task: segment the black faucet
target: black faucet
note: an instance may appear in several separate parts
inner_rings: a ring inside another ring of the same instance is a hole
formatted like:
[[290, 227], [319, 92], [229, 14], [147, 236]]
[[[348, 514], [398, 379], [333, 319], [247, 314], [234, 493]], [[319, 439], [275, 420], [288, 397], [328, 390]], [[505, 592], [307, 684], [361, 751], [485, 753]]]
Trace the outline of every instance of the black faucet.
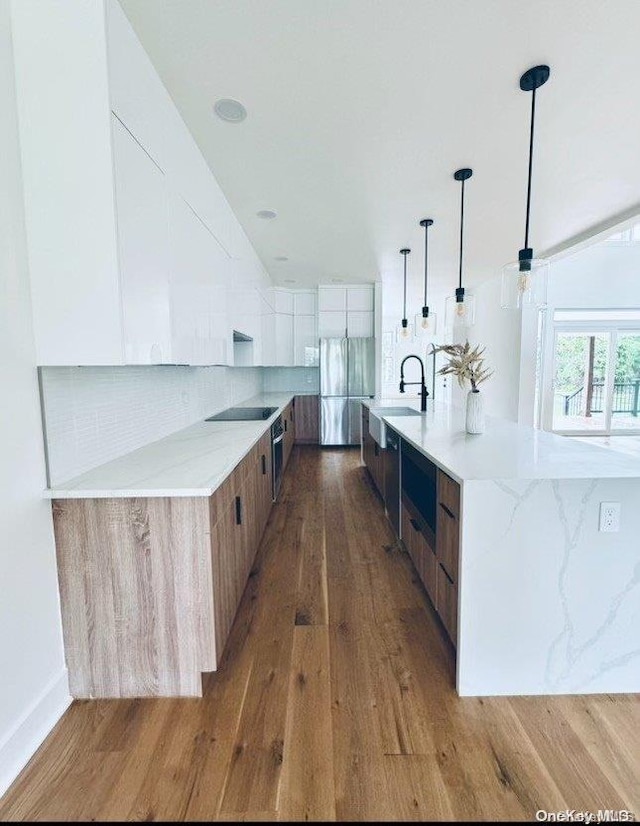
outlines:
[[[410, 354], [402, 359], [400, 371], [401, 375], [399, 388], [401, 393], [404, 393], [406, 385], [414, 385], [420, 383], [421, 387], [420, 396], [421, 394], [421, 412], [426, 412], [426, 406], [427, 398], [429, 394], [426, 388], [424, 365], [422, 360], [418, 355]], [[421, 370], [421, 382], [404, 382], [404, 365], [406, 361], [413, 358], [417, 359], [420, 364]]]

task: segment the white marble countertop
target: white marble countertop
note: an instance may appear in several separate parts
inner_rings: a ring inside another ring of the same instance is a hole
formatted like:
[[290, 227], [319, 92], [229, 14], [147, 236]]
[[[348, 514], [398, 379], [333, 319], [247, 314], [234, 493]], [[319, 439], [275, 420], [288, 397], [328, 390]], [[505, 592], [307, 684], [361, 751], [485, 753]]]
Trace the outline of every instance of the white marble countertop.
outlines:
[[268, 420], [199, 422], [46, 490], [45, 496], [52, 499], [203, 496], [210, 496], [259, 440], [295, 395], [309, 395], [298, 391], [263, 393], [234, 406], [241, 407], [271, 406], [279, 409]]
[[[493, 417], [487, 417], [485, 434], [467, 435], [464, 424], [465, 416], [463, 409], [429, 401], [427, 412], [420, 416], [383, 416], [384, 421], [437, 465], [460, 483], [473, 480], [640, 478], [640, 459], [600, 446], [592, 446], [579, 441]], [[370, 408], [389, 406], [407, 406], [419, 410], [419, 399], [408, 396], [404, 398], [374, 399], [367, 403]]]

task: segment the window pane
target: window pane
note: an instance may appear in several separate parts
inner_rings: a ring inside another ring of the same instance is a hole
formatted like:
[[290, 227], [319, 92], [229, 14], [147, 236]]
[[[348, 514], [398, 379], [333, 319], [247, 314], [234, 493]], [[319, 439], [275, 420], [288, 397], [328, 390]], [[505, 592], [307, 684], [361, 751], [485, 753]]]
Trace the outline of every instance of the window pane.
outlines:
[[612, 430], [640, 429], [640, 331], [619, 334], [617, 344], [614, 383], [612, 403]]
[[554, 395], [553, 430], [586, 431], [595, 431], [605, 429], [606, 394], [606, 383], [609, 347], [609, 333], [575, 333], [561, 332], [556, 335], [554, 361]]

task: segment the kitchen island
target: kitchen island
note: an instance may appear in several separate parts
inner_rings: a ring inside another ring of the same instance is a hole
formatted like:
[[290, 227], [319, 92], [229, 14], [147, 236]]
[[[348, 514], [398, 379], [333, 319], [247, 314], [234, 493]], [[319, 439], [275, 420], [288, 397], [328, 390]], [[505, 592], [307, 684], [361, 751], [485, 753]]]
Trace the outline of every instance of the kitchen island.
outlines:
[[[454, 642], [457, 654], [457, 689], [460, 696], [640, 692], [640, 462], [636, 458], [490, 417], [484, 435], [469, 435], [465, 432], [463, 410], [434, 404], [421, 416], [383, 416], [385, 424], [459, 486], [459, 539], [457, 563], [457, 624]], [[620, 502], [621, 516], [619, 532], [599, 531], [599, 514], [601, 502]], [[373, 400], [366, 407], [384, 407], [386, 402]]]

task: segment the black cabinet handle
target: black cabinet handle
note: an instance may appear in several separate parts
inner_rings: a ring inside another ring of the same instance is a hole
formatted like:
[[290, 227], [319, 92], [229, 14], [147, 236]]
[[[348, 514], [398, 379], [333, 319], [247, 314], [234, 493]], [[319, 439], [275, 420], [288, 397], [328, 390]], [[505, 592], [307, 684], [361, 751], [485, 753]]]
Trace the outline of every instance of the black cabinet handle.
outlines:
[[284, 420], [284, 427], [285, 433], [287, 430], [287, 426], [288, 422], [286, 418]]
[[420, 532], [421, 530], [419, 523], [414, 519], [410, 517], [410, 523], [414, 529], [415, 531]]
[[236, 496], [235, 499], [236, 521], [236, 525], [242, 525], [242, 505], [240, 496]]
[[444, 566], [440, 562], [439, 564], [440, 568], [441, 568], [449, 582], [453, 586], [454, 582], [450, 575], [448, 573]]
[[379, 455], [379, 446], [377, 442], [374, 442], [374, 454], [377, 458]]
[[455, 516], [448, 507], [441, 502], [439, 504], [440, 506], [443, 510], [450, 518], [454, 519], [456, 518]]
[[262, 475], [266, 475], [266, 458], [265, 454], [262, 454], [261, 458], [262, 466]]

